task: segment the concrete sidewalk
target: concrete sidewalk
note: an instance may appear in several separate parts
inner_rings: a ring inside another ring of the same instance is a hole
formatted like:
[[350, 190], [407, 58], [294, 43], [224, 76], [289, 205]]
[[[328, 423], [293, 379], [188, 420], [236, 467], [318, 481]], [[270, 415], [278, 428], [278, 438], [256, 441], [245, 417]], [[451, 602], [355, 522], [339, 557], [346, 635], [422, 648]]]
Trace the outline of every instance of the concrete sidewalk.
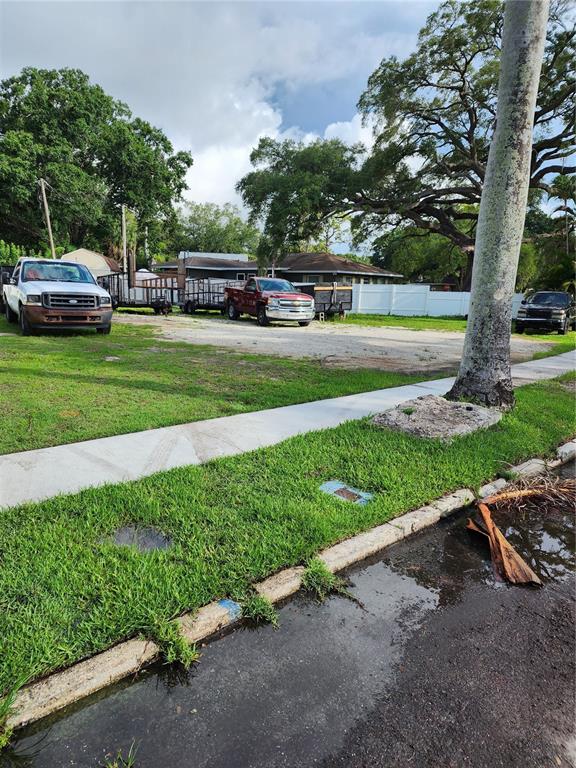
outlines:
[[[0, 507], [7, 507], [105, 484], [133, 480], [175, 467], [202, 464], [212, 459], [239, 454], [262, 447], [270, 446], [296, 435], [337, 426], [347, 421], [358, 419], [389, 409], [407, 400], [426, 394], [446, 394], [453, 382], [452, 377], [432, 381], [347, 396], [134, 433], [0, 456]], [[512, 366], [515, 385], [551, 378], [576, 369], [576, 351]]]

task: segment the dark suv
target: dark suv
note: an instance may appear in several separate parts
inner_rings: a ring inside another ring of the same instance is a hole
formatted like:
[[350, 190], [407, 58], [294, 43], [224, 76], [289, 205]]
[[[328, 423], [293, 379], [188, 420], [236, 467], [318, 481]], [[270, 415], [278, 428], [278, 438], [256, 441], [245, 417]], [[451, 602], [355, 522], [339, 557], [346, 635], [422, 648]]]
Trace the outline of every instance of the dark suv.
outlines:
[[515, 329], [517, 333], [522, 333], [525, 328], [534, 328], [552, 330], [557, 330], [559, 334], [564, 334], [571, 328], [576, 329], [576, 305], [572, 296], [568, 292], [552, 291], [539, 291], [527, 299], [523, 300], [517, 314]]

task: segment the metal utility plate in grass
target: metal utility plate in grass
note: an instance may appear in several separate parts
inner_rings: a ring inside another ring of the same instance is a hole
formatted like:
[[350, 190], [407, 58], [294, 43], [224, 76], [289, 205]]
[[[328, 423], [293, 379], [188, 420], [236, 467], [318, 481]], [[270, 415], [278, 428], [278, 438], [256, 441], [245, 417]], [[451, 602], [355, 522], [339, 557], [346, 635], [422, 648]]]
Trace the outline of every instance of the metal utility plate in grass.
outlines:
[[320, 490], [343, 500], [363, 505], [369, 502], [372, 498], [373, 494], [353, 488], [338, 480], [332, 480], [324, 483], [320, 486]]
[[172, 543], [171, 539], [160, 531], [152, 527], [123, 526], [115, 531], [108, 541], [120, 546], [134, 547], [142, 552], [146, 552], [156, 550], [164, 550], [170, 547]]

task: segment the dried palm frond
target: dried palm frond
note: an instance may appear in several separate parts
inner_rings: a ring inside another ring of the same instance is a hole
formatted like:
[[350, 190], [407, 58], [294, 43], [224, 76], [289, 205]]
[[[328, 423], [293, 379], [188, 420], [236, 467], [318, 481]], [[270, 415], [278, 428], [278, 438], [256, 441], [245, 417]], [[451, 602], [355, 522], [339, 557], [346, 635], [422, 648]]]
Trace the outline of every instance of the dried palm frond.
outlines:
[[553, 476], [539, 476], [518, 481], [504, 490], [482, 500], [482, 503], [495, 507], [497, 511], [519, 511], [536, 508], [542, 512], [556, 511], [565, 513], [576, 512], [576, 478], [560, 478]]

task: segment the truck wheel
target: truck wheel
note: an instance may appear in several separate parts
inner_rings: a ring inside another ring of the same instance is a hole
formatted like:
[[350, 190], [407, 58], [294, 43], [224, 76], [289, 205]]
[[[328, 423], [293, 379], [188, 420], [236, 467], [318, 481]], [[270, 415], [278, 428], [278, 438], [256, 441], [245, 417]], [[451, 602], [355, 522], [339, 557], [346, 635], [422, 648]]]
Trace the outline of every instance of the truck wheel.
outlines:
[[311, 321], [298, 321], [298, 325], [301, 327], [304, 327], [309, 326], [310, 322]]
[[567, 333], [569, 324], [568, 325], [568, 320], [566, 319], [562, 327], [558, 329], [558, 334], [560, 335], [564, 335]]
[[190, 315], [194, 313], [196, 308], [194, 303], [190, 300], [189, 300], [185, 303], [184, 308], [184, 313]]
[[227, 307], [227, 315], [230, 320], [235, 321], [239, 319], [240, 314], [232, 301], [229, 301]]
[[111, 324], [108, 325], [103, 327], [100, 327], [96, 329], [97, 334], [101, 334], [106, 335], [110, 334], [111, 330]]
[[260, 306], [257, 310], [257, 322], [259, 326], [263, 327], [269, 325], [269, 320], [266, 314], [265, 306]]
[[524, 331], [524, 326], [517, 323], [516, 322], [515, 328], [515, 332], [518, 334], [522, 334]]
[[32, 334], [32, 328], [28, 320], [25, 315], [23, 307], [20, 307], [20, 310], [18, 318], [20, 331], [22, 336], [28, 336]]
[[15, 323], [18, 319], [18, 316], [12, 310], [9, 306], [7, 301], [5, 301], [4, 310], [5, 308], [5, 315], [7, 322], [11, 323]]

